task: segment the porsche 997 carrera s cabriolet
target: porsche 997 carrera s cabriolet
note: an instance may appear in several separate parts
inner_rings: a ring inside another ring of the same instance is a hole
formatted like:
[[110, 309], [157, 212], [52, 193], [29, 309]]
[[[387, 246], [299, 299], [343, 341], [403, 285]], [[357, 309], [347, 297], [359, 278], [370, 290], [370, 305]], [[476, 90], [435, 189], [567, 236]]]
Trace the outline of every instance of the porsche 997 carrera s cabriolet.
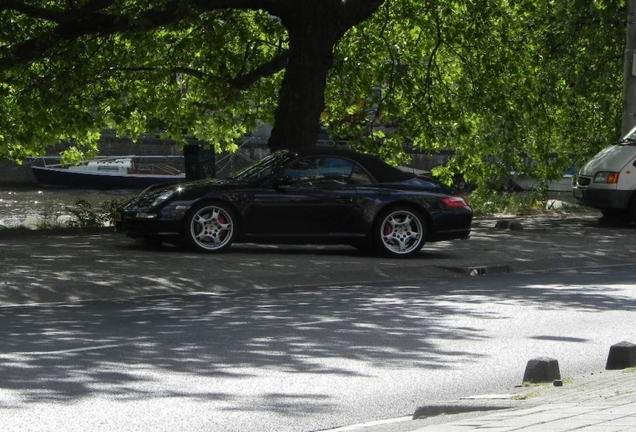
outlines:
[[129, 201], [115, 213], [116, 230], [133, 238], [184, 245], [201, 252], [222, 252], [236, 242], [283, 244], [344, 244], [392, 257], [405, 257], [417, 254], [426, 242], [432, 242], [468, 238], [470, 233], [473, 211], [465, 199], [434, 179], [401, 170], [372, 155], [331, 147], [314, 148], [277, 151], [225, 179], [206, 179], [151, 187]]

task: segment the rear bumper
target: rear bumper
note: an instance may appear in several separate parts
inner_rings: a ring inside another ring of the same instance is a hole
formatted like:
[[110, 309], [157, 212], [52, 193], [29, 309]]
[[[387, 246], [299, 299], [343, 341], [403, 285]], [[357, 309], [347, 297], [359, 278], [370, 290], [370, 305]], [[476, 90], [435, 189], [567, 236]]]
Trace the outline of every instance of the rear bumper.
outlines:
[[445, 231], [437, 234], [431, 237], [430, 242], [434, 242], [452, 240], [463, 239], [467, 239], [470, 237], [471, 229], [465, 229], [449, 231]]
[[441, 217], [435, 218], [433, 231], [429, 235], [427, 241], [432, 242], [461, 239], [465, 239], [469, 237], [471, 232], [471, 226], [473, 217], [472, 212], [467, 212], [462, 214], [452, 214], [454, 215], [445, 214]]

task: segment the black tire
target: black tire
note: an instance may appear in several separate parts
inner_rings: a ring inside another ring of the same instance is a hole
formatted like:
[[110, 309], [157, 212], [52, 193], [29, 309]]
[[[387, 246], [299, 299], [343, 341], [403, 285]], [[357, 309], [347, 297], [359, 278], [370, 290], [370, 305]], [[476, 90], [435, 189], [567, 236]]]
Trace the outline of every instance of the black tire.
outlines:
[[610, 223], [617, 224], [629, 224], [633, 220], [632, 211], [631, 209], [636, 202], [633, 198], [630, 202], [628, 209], [605, 209], [601, 210], [603, 217], [603, 219]]
[[225, 204], [217, 202], [210, 202], [200, 204], [192, 209], [189, 213], [185, 221], [185, 237], [187, 245], [195, 251], [211, 253], [224, 251], [230, 247], [236, 237], [237, 227], [236, 219], [232, 210]]
[[424, 245], [426, 237], [426, 221], [419, 212], [408, 206], [396, 206], [382, 211], [378, 216], [374, 225], [373, 232], [373, 238], [377, 251], [382, 255], [399, 258], [409, 257], [418, 253]]
[[624, 216], [627, 212], [626, 210], [620, 209], [602, 209], [601, 212], [604, 217], [612, 218], [615, 217], [620, 217]]
[[629, 203], [628, 206], [627, 211], [629, 218], [630, 221], [636, 222], [636, 192], [631, 198]]

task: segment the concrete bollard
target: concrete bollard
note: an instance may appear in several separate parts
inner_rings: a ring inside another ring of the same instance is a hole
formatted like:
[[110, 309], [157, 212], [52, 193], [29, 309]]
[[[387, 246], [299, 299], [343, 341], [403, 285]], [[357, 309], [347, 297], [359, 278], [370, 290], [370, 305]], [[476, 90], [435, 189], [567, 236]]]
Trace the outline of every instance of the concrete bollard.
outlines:
[[522, 231], [524, 228], [522, 223], [514, 221], [502, 220], [500, 220], [496, 222], [495, 227], [496, 229], [503, 230], [507, 229], [515, 231]]
[[610, 347], [610, 349], [606, 365], [606, 370], [615, 370], [628, 368], [636, 366], [636, 344], [624, 341]]
[[558, 360], [547, 357], [540, 357], [528, 361], [524, 375], [523, 382], [539, 383], [552, 382], [561, 378], [559, 369]]
[[500, 220], [496, 222], [495, 227], [497, 229], [502, 229], [500, 230], [508, 229], [510, 225], [510, 221], [506, 220]]

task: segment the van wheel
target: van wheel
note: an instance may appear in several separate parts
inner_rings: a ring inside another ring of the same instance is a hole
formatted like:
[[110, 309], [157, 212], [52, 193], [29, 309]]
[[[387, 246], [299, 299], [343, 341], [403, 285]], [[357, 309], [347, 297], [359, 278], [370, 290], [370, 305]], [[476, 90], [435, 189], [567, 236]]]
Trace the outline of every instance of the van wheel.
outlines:
[[630, 212], [628, 207], [628, 209], [605, 209], [601, 210], [603, 217], [601, 220], [614, 225], [619, 224], [628, 224], [632, 221], [632, 217]]
[[[603, 209], [602, 211], [601, 209], [602, 215], [606, 218], [611, 219], [615, 219], [622, 218], [628, 222], [631, 220], [631, 213], [632, 212], [627, 209]], [[631, 207], [631, 203], [630, 201], [630, 205]]]
[[627, 211], [628, 211], [629, 219], [634, 222], [636, 222], [636, 194], [634, 194], [630, 200]]

